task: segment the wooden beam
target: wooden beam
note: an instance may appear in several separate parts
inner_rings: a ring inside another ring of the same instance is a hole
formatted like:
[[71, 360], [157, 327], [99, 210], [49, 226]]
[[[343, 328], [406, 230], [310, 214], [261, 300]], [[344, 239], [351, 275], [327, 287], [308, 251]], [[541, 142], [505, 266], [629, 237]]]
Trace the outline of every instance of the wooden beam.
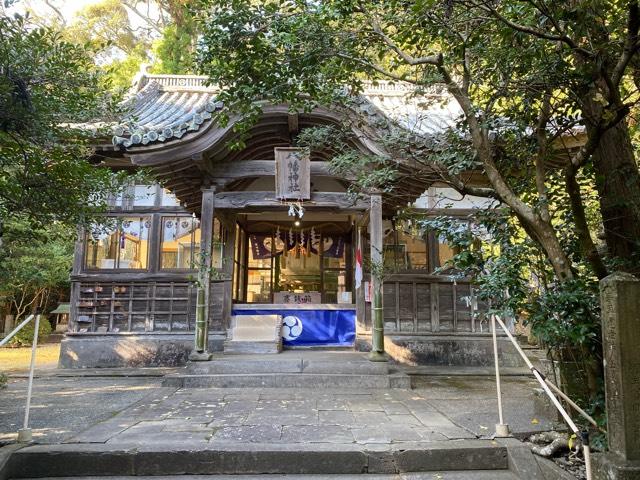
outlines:
[[297, 134], [299, 130], [299, 117], [297, 113], [290, 113], [288, 116], [288, 122], [289, 132], [292, 134]]
[[[277, 208], [282, 209], [286, 208], [285, 204], [281, 201], [275, 198], [274, 192], [256, 191], [235, 191], [233, 192], [224, 192], [216, 193], [215, 198], [216, 208], [225, 209], [266, 208]], [[311, 199], [303, 204], [305, 208], [333, 208], [345, 211], [355, 211], [364, 210], [369, 207], [369, 203], [362, 199], [354, 199], [349, 195], [345, 193], [323, 192], [315, 192], [311, 194]]]
[[[247, 160], [245, 161], [231, 162], [208, 164], [207, 169], [208, 173], [215, 179], [236, 180], [238, 179], [262, 176], [275, 176], [275, 160]], [[311, 169], [311, 177], [336, 177], [330, 171], [329, 162], [310, 161]]]

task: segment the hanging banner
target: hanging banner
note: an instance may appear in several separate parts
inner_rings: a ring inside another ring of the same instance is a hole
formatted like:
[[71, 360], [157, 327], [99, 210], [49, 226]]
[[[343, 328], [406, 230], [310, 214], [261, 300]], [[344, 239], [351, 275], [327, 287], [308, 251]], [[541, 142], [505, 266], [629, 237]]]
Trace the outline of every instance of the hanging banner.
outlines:
[[275, 156], [276, 198], [282, 200], [309, 200], [311, 191], [310, 186], [310, 159], [308, 150], [297, 148], [279, 148], [274, 148]]
[[323, 254], [325, 257], [338, 258], [342, 258], [344, 254], [345, 248], [345, 239], [343, 235], [327, 235], [323, 237]]
[[352, 346], [355, 341], [355, 324], [356, 312], [352, 309], [346, 309], [342, 310], [306, 309], [293, 310], [289, 309], [263, 309], [257, 308], [253, 310], [234, 310], [232, 314], [253, 315], [281, 315], [283, 319], [281, 334], [284, 346]]
[[355, 289], [359, 289], [361, 286], [363, 278], [363, 267], [362, 262], [363, 264], [362, 253], [359, 247], [355, 254]]
[[[297, 246], [308, 247], [311, 254], [317, 255], [320, 241], [318, 234], [312, 235], [310, 231], [291, 231], [277, 232], [274, 238], [276, 247], [272, 248], [272, 239], [271, 234], [253, 234], [249, 235], [253, 259], [267, 259], [282, 254], [286, 243], [288, 252]], [[346, 240], [344, 235], [340, 234], [328, 235], [322, 236], [323, 246], [323, 252], [324, 257], [337, 258], [343, 258], [345, 251]]]
[[249, 236], [251, 245], [252, 253], [254, 259], [267, 259], [273, 257], [272, 248], [272, 238], [270, 234], [254, 234]]

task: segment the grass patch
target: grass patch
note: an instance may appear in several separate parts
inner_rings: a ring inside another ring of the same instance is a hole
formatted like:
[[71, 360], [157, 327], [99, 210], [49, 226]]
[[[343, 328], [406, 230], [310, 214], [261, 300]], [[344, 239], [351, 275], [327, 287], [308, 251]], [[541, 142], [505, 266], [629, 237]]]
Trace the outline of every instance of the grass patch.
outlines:
[[[31, 358], [31, 347], [21, 347], [17, 348], [3, 347], [0, 350], [0, 372], [11, 372], [28, 370]], [[58, 361], [60, 349], [60, 343], [53, 344], [42, 344], [37, 347], [36, 360], [36, 368], [56, 368]]]

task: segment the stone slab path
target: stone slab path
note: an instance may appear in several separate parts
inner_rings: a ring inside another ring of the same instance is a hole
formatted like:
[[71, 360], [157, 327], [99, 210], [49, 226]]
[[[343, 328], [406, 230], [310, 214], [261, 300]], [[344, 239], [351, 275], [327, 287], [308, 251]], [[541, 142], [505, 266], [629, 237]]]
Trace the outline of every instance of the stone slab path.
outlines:
[[[135, 444], [141, 442], [147, 445], [166, 443], [212, 446], [236, 443], [249, 444], [365, 445], [384, 448], [466, 439], [491, 437], [496, 415], [496, 406], [493, 381], [488, 377], [478, 377], [426, 379], [414, 390], [284, 389], [182, 389], [160, 386], [162, 379], [150, 377], [129, 378], [115, 377], [48, 377], [36, 380], [31, 418], [36, 440], [40, 443], [74, 443]], [[516, 433], [546, 430], [552, 426], [550, 420], [536, 413], [531, 380], [523, 378], [512, 378], [504, 381], [506, 417]], [[8, 389], [0, 393], [0, 442], [12, 441], [21, 421], [26, 381], [12, 378]]]
[[305, 390], [293, 389], [241, 389], [163, 389], [112, 418], [96, 425], [67, 440], [68, 443], [102, 442], [120, 444], [182, 442], [192, 444], [197, 441], [204, 444], [261, 443], [388, 444], [406, 442], [416, 443], [476, 438], [475, 434], [457, 425], [425, 400], [419, 393], [410, 391]]

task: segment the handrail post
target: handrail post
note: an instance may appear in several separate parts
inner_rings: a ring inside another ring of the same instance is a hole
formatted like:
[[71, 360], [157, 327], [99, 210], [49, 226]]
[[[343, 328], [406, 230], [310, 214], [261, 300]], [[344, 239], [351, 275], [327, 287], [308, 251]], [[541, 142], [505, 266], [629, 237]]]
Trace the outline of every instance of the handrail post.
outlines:
[[34, 333], [32, 344], [32, 349], [29, 374], [27, 395], [23, 427], [22, 429], [18, 430], [18, 442], [27, 443], [32, 441], [32, 431], [29, 427], [29, 419], [32, 391], [34, 372], [37, 347], [39, 328], [41, 314], [37, 314], [35, 318]]
[[[562, 406], [557, 398], [552, 392], [548, 382], [544, 376], [539, 372], [531, 362], [510, 332], [502, 320], [498, 317], [494, 316], [494, 333], [495, 331], [495, 321], [497, 321], [502, 329], [516, 349], [527, 365], [535, 378], [543, 389], [545, 393], [562, 416], [572, 432], [577, 436], [582, 435], [576, 424], [571, 418], [567, 412]], [[591, 454], [588, 436], [582, 436], [583, 442], [583, 451], [585, 462], [586, 476], [587, 480], [592, 480], [592, 475]]]
[[499, 366], [499, 362], [497, 338], [495, 315], [491, 315], [492, 325], [493, 348], [494, 352], [494, 359], [496, 379], [496, 385], [499, 419], [499, 423], [495, 425], [495, 437], [506, 437], [510, 436], [509, 425], [504, 423], [503, 411], [501, 387], [501, 382]]

